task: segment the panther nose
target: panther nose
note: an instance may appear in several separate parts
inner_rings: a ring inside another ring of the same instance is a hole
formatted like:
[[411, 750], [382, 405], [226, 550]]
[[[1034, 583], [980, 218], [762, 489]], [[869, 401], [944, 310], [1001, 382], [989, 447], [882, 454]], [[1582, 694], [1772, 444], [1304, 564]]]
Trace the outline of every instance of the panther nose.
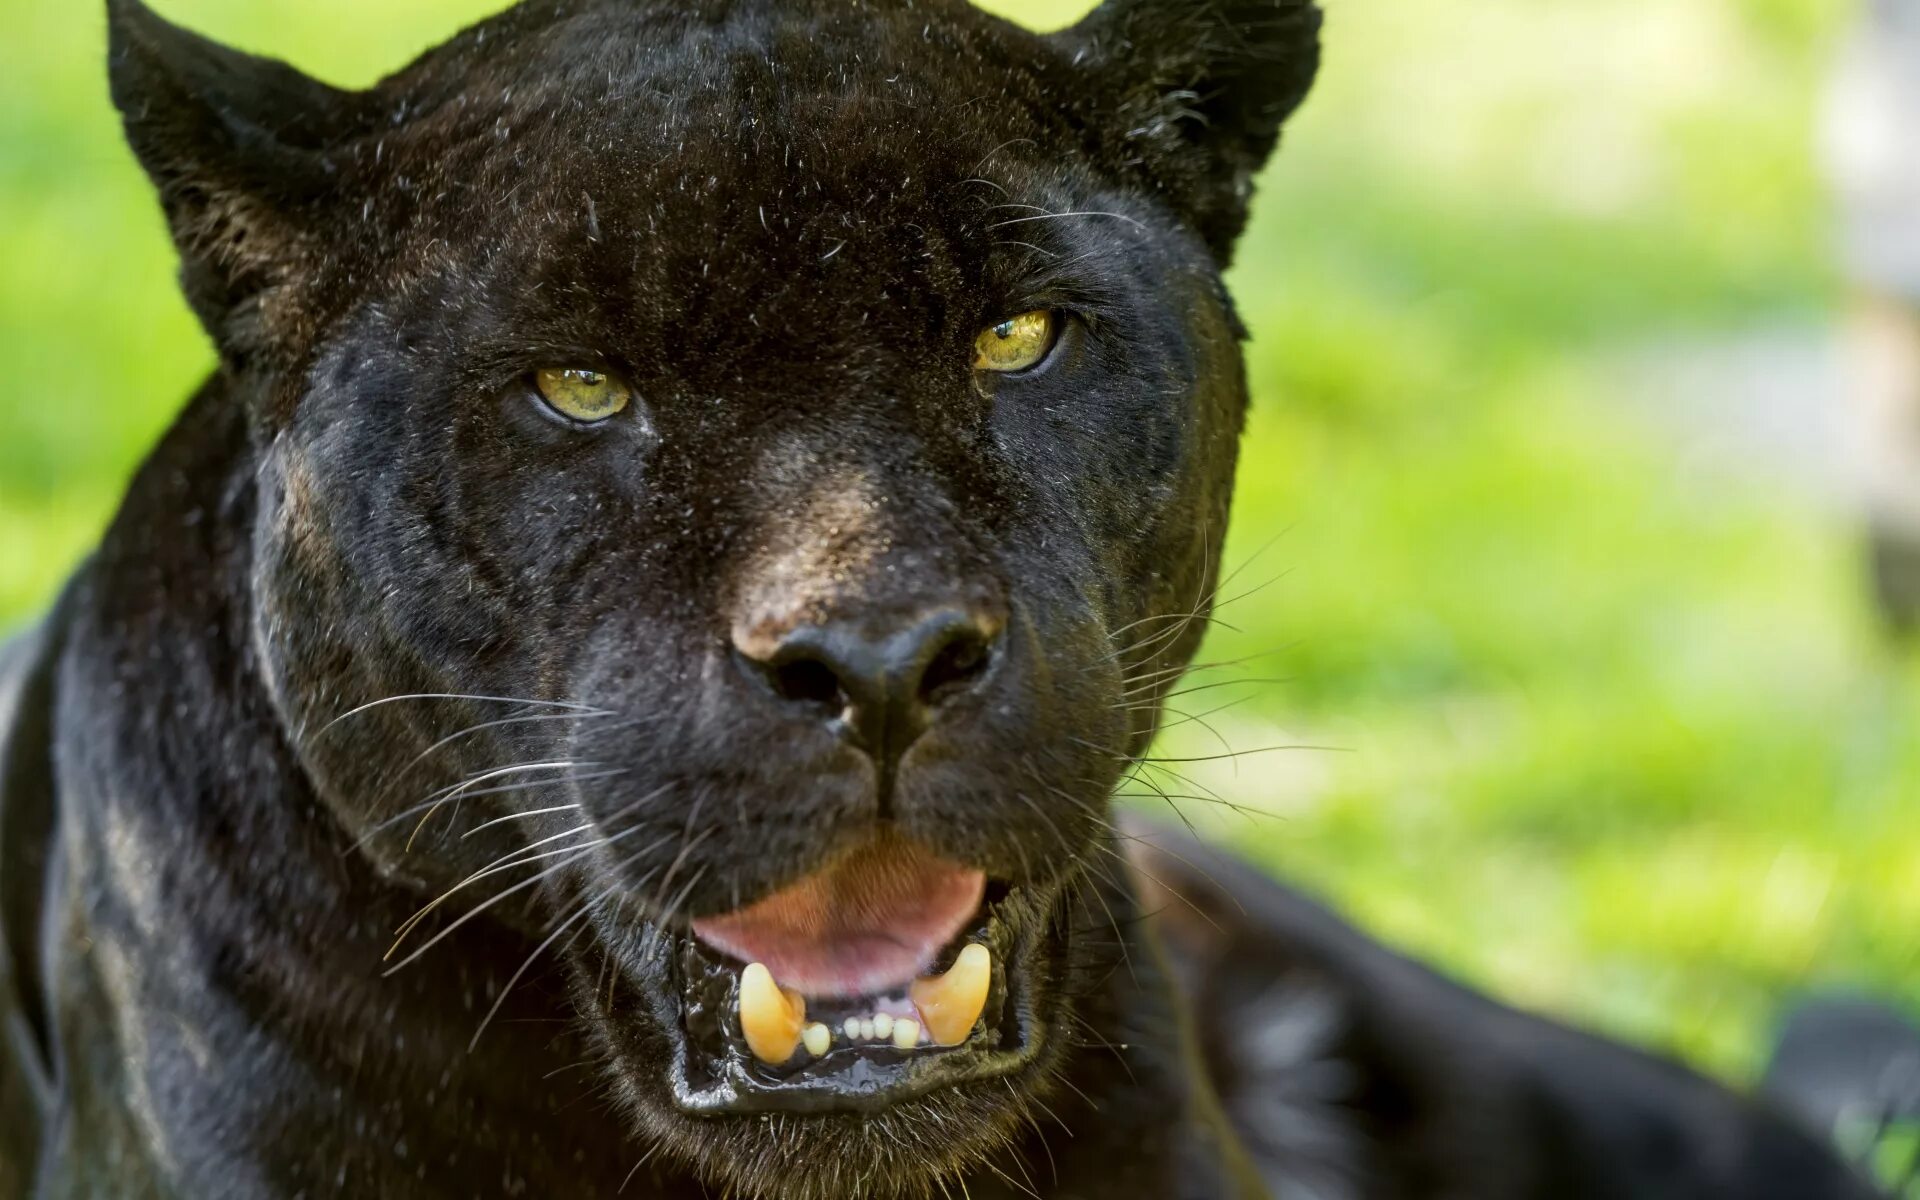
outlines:
[[886, 773], [926, 730], [939, 707], [979, 686], [993, 665], [1001, 629], [998, 621], [958, 608], [942, 608], [897, 628], [843, 620], [800, 627], [775, 641], [736, 634], [735, 653], [781, 700], [841, 723]]

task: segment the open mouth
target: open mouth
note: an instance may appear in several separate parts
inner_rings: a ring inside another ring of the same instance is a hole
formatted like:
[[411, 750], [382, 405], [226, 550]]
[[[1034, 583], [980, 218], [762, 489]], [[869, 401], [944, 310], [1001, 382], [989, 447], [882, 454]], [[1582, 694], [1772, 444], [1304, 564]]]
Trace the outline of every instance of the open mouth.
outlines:
[[741, 911], [693, 921], [693, 937], [680, 939], [669, 973], [683, 1034], [675, 1099], [689, 1113], [873, 1111], [940, 1087], [1018, 1071], [1040, 1054], [1043, 1034], [1036, 989], [1063, 945], [1063, 929], [1050, 915], [1049, 895], [991, 880], [901, 839], [886, 836]]

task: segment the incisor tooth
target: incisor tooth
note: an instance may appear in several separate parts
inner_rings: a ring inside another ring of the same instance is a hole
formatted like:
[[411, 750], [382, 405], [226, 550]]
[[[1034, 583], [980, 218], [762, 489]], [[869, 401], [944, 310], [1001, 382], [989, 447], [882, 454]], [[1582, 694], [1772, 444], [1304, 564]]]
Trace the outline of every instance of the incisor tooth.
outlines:
[[802, 1041], [810, 1055], [817, 1058], [825, 1055], [831, 1047], [832, 1031], [825, 1024], [816, 1022], [805, 1027], [802, 1034]]
[[895, 1047], [904, 1050], [914, 1049], [918, 1045], [921, 1031], [918, 1023], [911, 1019], [902, 1018], [894, 1021], [891, 1033], [891, 1039]]
[[874, 1039], [884, 1041], [891, 1038], [894, 1022], [894, 1018], [888, 1013], [878, 1013], [872, 1019], [873, 1035]]
[[738, 997], [739, 1015], [743, 1034], [752, 1053], [763, 1062], [774, 1065], [786, 1062], [801, 1043], [805, 1003], [797, 1003], [797, 996], [778, 987], [769, 970], [761, 963], [751, 963], [741, 973]]
[[944, 975], [919, 979], [911, 986], [910, 997], [929, 1036], [938, 1044], [945, 1046], [957, 1045], [966, 1039], [984, 1008], [991, 980], [991, 955], [986, 946], [977, 943], [965, 946], [952, 966]]

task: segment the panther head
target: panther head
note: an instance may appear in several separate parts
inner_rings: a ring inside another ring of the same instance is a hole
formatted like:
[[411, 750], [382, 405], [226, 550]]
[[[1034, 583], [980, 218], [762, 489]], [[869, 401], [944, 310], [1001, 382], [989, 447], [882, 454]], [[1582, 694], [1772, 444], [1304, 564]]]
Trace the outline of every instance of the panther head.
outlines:
[[182, 32], [130, 0], [114, 0], [113, 89], [135, 151], [157, 186], [183, 262], [183, 282], [259, 449], [249, 606], [259, 666], [297, 760], [363, 862], [458, 917], [513, 925], [569, 965], [576, 1007], [635, 1126], [738, 1191], [826, 1197], [842, 1177], [939, 1181], [1004, 1140], [1075, 1048], [1076, 970], [1093, 951], [1072, 916], [1110, 848], [1109, 802], [1205, 626], [1246, 400], [1237, 324], [1222, 281], [1259, 170], [1316, 72], [1319, 16], [1311, 0], [1109, 0], [1072, 28], [1040, 36], [950, 0], [530, 0], [465, 32], [369, 90], [343, 91]]

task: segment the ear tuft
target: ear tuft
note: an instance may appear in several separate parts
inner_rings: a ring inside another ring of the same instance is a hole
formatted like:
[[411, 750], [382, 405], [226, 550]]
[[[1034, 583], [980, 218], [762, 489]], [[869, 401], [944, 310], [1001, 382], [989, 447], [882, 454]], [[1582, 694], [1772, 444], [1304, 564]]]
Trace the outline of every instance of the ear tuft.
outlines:
[[110, 85], [132, 149], [158, 190], [182, 260], [182, 279], [189, 301], [225, 353], [245, 355], [250, 332], [236, 327], [236, 316], [261, 317], [260, 302], [298, 261], [298, 251], [330, 193], [332, 169], [325, 152], [357, 125], [356, 97], [309, 78], [285, 64], [229, 49], [161, 19], [139, 0], [108, 0]]
[[1099, 137], [1117, 148], [1124, 162], [1141, 167], [1195, 225], [1224, 265], [1243, 226], [1254, 177], [1276, 148], [1282, 126], [1307, 96], [1319, 68], [1322, 13], [1313, 0], [1108, 0], [1061, 36], [1076, 63], [1093, 78], [1092, 94], [1103, 109], [1090, 115]]

